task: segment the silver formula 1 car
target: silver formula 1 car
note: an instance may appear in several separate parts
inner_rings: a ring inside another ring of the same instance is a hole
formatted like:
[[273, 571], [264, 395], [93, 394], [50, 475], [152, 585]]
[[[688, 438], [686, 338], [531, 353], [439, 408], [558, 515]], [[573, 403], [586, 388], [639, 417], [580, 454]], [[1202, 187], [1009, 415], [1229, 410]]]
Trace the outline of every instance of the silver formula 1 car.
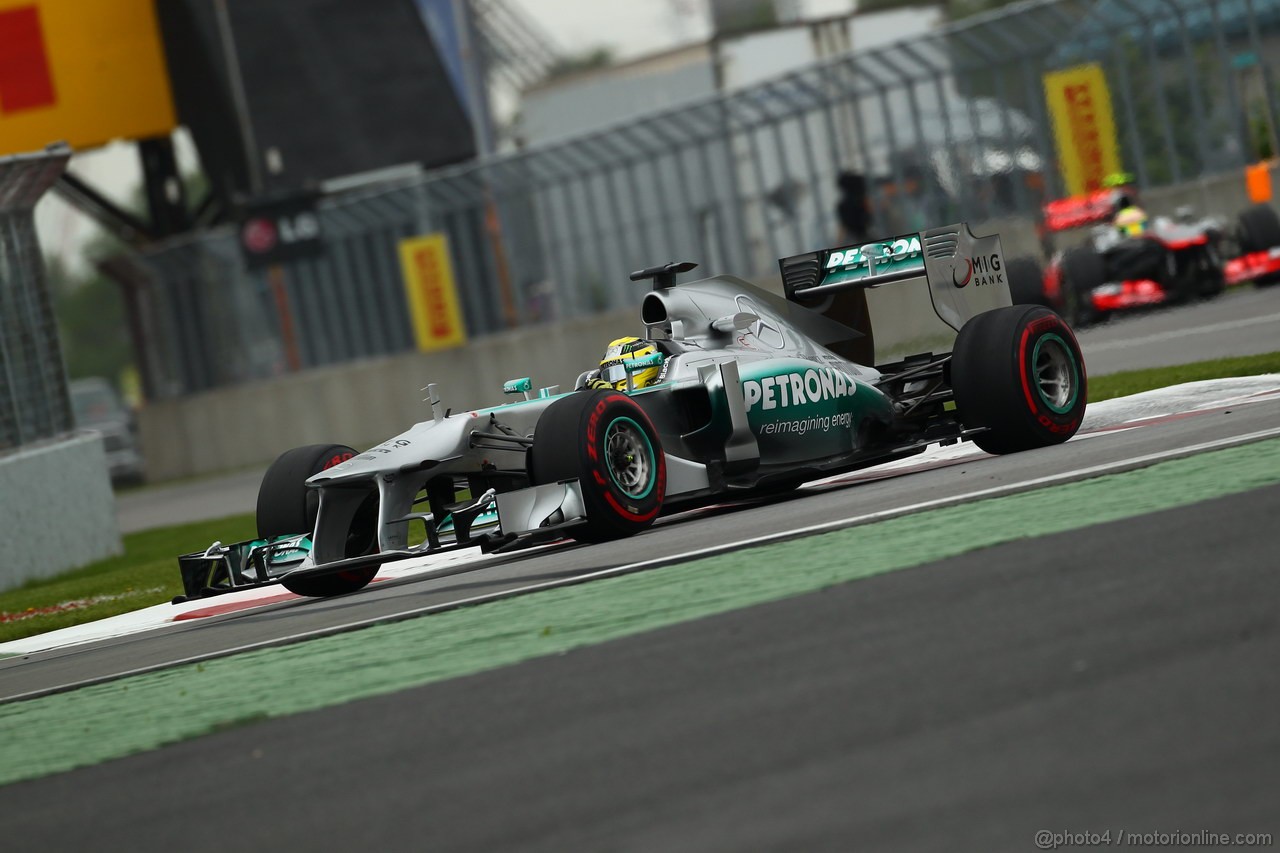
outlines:
[[[964, 224], [868, 244], [824, 250], [781, 260], [784, 297], [727, 274], [677, 284], [695, 264], [668, 264], [631, 274], [653, 288], [643, 297], [640, 320], [659, 351], [626, 365], [637, 373], [661, 365], [655, 384], [642, 388], [535, 392], [529, 379], [512, 380], [504, 390], [525, 397], [511, 404], [449, 413], [429, 385], [433, 417], [362, 453], [341, 445], [314, 445], [287, 451], [266, 472], [256, 505], [259, 539], [182, 556], [180, 565], [188, 598], [276, 581], [298, 595], [327, 596], [359, 590], [388, 562], [467, 546], [495, 552], [559, 538], [598, 542], [642, 533], [662, 513], [732, 496], [784, 492], [806, 481], [906, 457], [934, 444], [969, 439], [991, 453], [1010, 453], [1063, 442], [1076, 432], [1084, 415], [1086, 370], [1073, 332], [1055, 312], [1042, 306], [1012, 305], [998, 236], [976, 238]], [[945, 332], [892, 357], [876, 318], [913, 312]], [[912, 287], [918, 301], [903, 300]]]

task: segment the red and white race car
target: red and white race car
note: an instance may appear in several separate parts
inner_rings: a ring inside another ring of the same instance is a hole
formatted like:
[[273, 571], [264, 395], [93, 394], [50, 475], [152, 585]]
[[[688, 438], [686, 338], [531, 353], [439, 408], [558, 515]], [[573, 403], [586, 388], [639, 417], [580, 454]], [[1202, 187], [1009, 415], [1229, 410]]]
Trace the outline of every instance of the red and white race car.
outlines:
[[1042, 211], [1045, 236], [1091, 227], [1091, 231], [1084, 243], [1052, 252], [1049, 264], [1044, 267], [1032, 257], [1010, 260], [1009, 280], [1015, 303], [1046, 304], [1077, 326], [1100, 321], [1115, 312], [1217, 297], [1227, 286], [1248, 282], [1269, 283], [1280, 278], [1280, 218], [1268, 204], [1254, 205], [1239, 214], [1234, 230], [1219, 219], [1198, 217], [1187, 208], [1180, 209], [1174, 217], [1153, 217], [1145, 234], [1127, 237], [1110, 225], [1123, 189], [1107, 188], [1082, 196], [1048, 202]]

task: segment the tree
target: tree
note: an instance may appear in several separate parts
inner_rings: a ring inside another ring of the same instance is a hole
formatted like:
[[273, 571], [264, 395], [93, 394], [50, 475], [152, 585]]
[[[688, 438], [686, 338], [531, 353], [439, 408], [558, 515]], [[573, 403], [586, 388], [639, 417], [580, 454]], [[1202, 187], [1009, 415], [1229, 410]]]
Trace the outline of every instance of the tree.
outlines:
[[610, 67], [614, 62], [614, 56], [612, 48], [601, 46], [583, 52], [563, 57], [549, 67], [546, 76], [548, 80], [559, 78], [587, 71]]
[[122, 373], [133, 364], [133, 355], [127, 331], [124, 305], [118, 286], [97, 271], [75, 275], [61, 258], [46, 258], [47, 279], [52, 294], [68, 376], [72, 379], [99, 376], [118, 385]]
[[[103, 377], [119, 388], [122, 374], [136, 365], [128, 330], [125, 303], [119, 285], [92, 266], [87, 272], [75, 273], [62, 258], [48, 257], [46, 261], [47, 280], [53, 299], [67, 371], [70, 378]], [[104, 231], [88, 241], [80, 251], [91, 264], [123, 250], [123, 245]], [[206, 177], [200, 171], [183, 174], [186, 199], [202, 198], [208, 184]], [[122, 207], [136, 216], [146, 219], [146, 202], [143, 190], [141, 185], [132, 191]]]

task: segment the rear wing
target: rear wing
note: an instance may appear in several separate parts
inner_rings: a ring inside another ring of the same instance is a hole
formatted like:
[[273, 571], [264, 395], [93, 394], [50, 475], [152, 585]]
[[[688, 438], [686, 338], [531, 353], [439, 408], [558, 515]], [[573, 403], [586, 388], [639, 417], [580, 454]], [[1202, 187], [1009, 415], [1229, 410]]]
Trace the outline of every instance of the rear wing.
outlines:
[[1052, 200], [1043, 205], [1042, 211], [1045, 230], [1051, 234], [1097, 224], [1109, 223], [1114, 217], [1116, 200], [1118, 193], [1116, 188], [1102, 188], [1084, 195]]
[[957, 332], [972, 315], [1012, 304], [999, 235], [976, 237], [965, 223], [879, 241], [823, 250], [782, 259], [779, 263], [786, 299], [827, 314], [835, 301], [828, 298], [853, 290], [868, 290], [890, 284], [913, 282], [926, 285], [935, 314]]

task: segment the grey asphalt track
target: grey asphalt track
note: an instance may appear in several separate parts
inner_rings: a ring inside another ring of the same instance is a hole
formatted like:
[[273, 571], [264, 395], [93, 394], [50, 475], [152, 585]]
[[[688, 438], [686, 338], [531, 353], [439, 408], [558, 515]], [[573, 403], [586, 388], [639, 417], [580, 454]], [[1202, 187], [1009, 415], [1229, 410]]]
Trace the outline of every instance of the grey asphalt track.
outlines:
[[1275, 793], [1280, 787], [1280, 575], [1269, 534], [1280, 511], [1280, 486], [1120, 522], [1008, 545], [475, 676], [230, 731], [75, 772], [10, 786], [0, 791], [0, 826], [26, 850], [209, 850], [670, 851], [1035, 850], [1035, 832], [1280, 832]]
[[[851, 486], [820, 489], [793, 499], [729, 508], [703, 516], [665, 522], [645, 534], [603, 546], [563, 546], [542, 554], [499, 557], [463, 574], [429, 580], [413, 578], [377, 584], [355, 595], [326, 600], [294, 600], [244, 613], [181, 623], [156, 631], [0, 660], [0, 700], [93, 679], [366, 620], [387, 618], [418, 608], [658, 557], [682, 554], [698, 548], [895, 508], [1130, 459], [1156, 452], [1175, 451], [1208, 441], [1280, 427], [1280, 401], [1275, 399], [1132, 430], [1104, 434], [1029, 453], [1000, 457], [976, 457], [954, 465]], [[192, 543], [193, 550], [208, 543]]]
[[1078, 337], [1091, 375], [1098, 376], [1124, 371], [1185, 364], [1214, 359], [1270, 353], [1280, 349], [1280, 287], [1272, 286], [1264, 288], [1243, 287], [1231, 289], [1215, 300], [1127, 315], [1119, 315], [1100, 325], [1080, 330]]

